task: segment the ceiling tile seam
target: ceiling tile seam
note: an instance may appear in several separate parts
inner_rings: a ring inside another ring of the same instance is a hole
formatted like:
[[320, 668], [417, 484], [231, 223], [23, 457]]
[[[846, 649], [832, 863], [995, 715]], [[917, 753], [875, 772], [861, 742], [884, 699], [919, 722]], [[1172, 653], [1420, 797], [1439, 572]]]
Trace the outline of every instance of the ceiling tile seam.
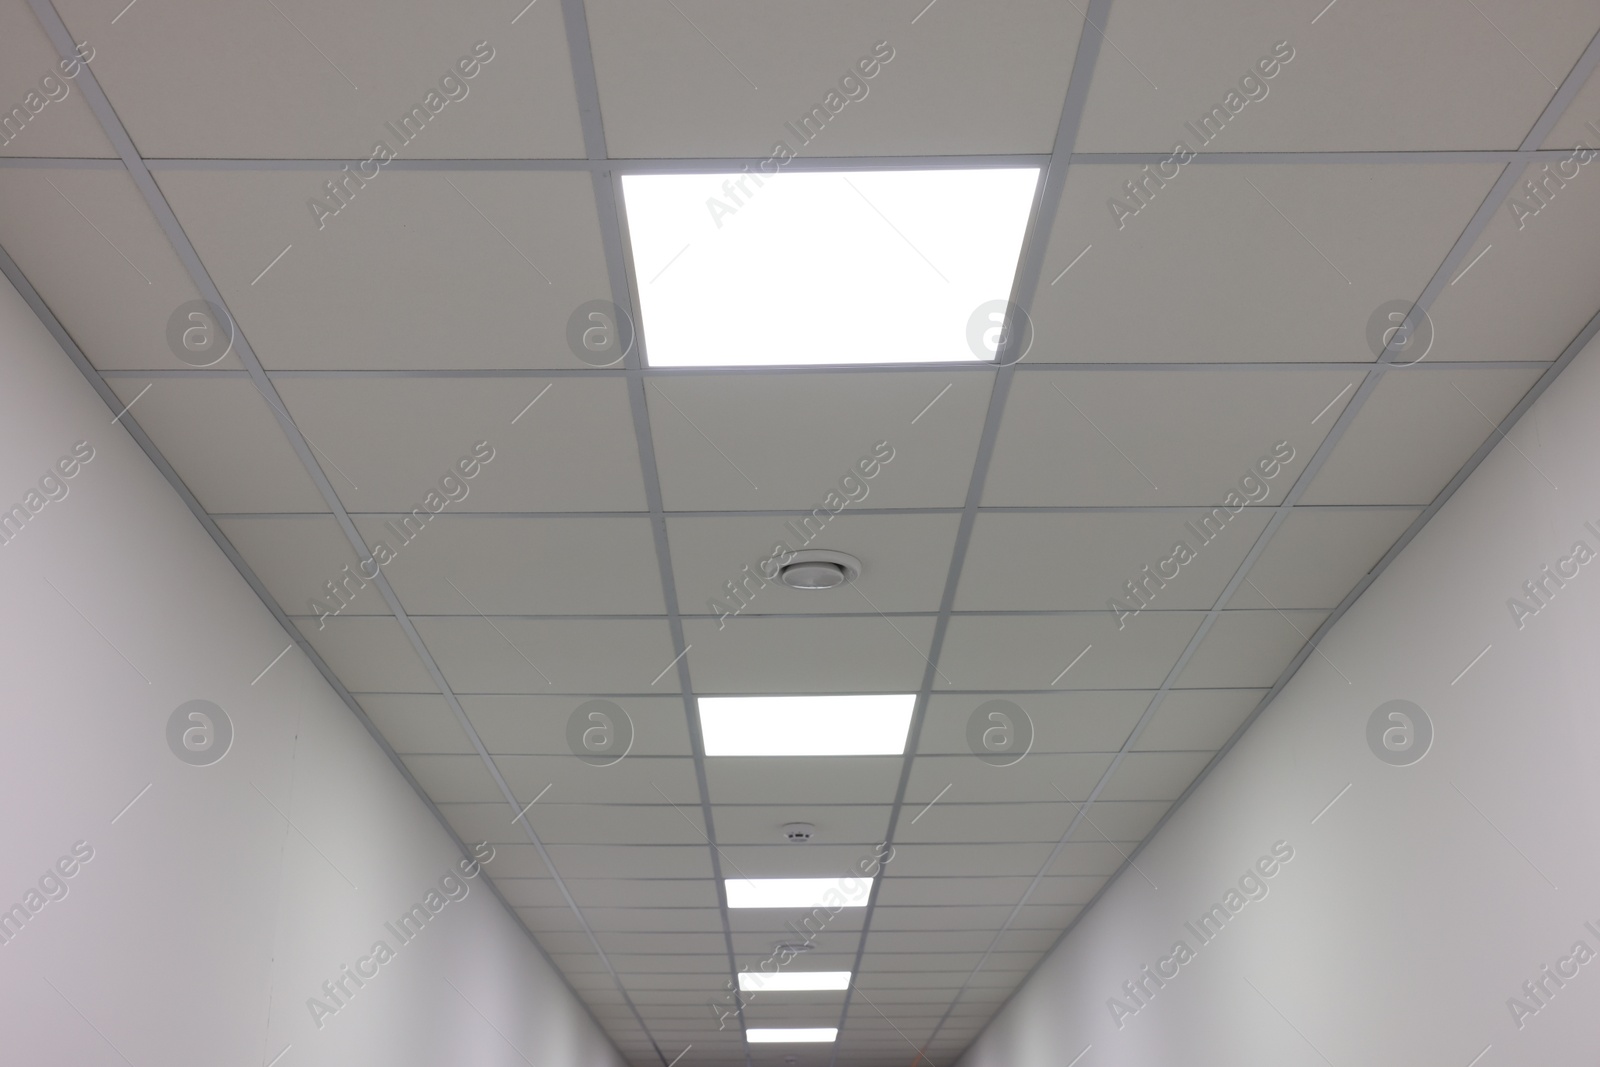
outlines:
[[[473, 858], [470, 849], [343, 682], [293, 623], [259, 578], [148, 435], [131, 412], [122, 412], [120, 423], [174, 491], [291, 640], [349, 709], [466, 859]], [[0, 246], [0, 272], [9, 280], [53, 338], [110, 410], [120, 413], [125, 405], [104, 380], [7, 251]], [[554, 962], [492, 879], [488, 880], [490, 891], [542, 958], [555, 969]], [[574, 1000], [593, 1018], [589, 1005], [568, 985]]]
[[[1076, 47], [1049, 161], [1042, 168], [1006, 316], [1031, 308], [1042, 278], [1050, 237], [1064, 197], [1070, 155], [1076, 141], [1100, 48], [1098, 27], [1107, 22], [1112, 0], [1088, 0]], [[1003, 342], [972, 472], [941, 600], [941, 610], [928, 646], [927, 663], [913, 709], [905, 754], [885, 839], [892, 846], [917, 753], [950, 618], [1017, 363], [1006, 363]], [[886, 867], [871, 885], [852, 971], [859, 974], [882, 886], [891, 875]], [[846, 991], [839, 1018], [839, 1032], [846, 1031], [854, 992], [854, 985]], [[839, 1054], [837, 1042], [829, 1058], [829, 1067], [837, 1067]], [[918, 1051], [919, 1059], [937, 1035], [937, 1028]]]
[[[84, 67], [81, 85], [85, 99], [181, 262], [201, 295], [233, 315], [153, 178], [93, 72]], [[352, 545], [367, 556], [366, 546], [296, 424], [291, 419], [242, 330], [235, 329], [236, 357], [245, 365], [257, 390], [273, 409], [274, 417]], [[453, 710], [513, 812], [522, 810], [428, 650], [381, 571], [373, 579], [429, 673]], [[31, 8], [61, 57], [76, 54], [72, 37], [51, 0], [28, 0]], [[519, 817], [521, 824], [571, 906], [581, 925], [588, 926], [527, 819]], [[616, 982], [619, 992], [631, 1004], [630, 998], [596, 938], [594, 947]], [[649, 1033], [641, 1015], [639, 1024]]]
[[[980, 512], [998, 514], [1128, 514], [1205, 513], [1224, 502], [1219, 500], [1212, 504], [1166, 505], [1098, 505], [980, 506]], [[452, 517], [479, 519], [598, 519], [624, 518], [639, 520], [649, 517], [649, 511], [464, 511], [452, 511]], [[799, 517], [812, 514], [809, 510], [791, 509], [761, 510], [732, 509], [724, 511], [688, 510], [664, 512], [667, 518], [738, 518]], [[1427, 506], [1427, 502], [1410, 503], [1302, 504], [1301, 509], [1320, 512], [1416, 510]], [[899, 516], [960, 515], [963, 508], [955, 507], [851, 508], [851, 515]], [[300, 511], [220, 512], [210, 513], [219, 520], [296, 519], [327, 518], [327, 511]], [[353, 518], [382, 518], [405, 513], [397, 511], [357, 511], [346, 509]]]
[[[623, 237], [623, 210], [618, 177], [609, 165], [598, 81], [584, 0], [562, 0], [562, 10], [586, 153], [593, 167], [590, 175], [612, 301], [633, 318], [635, 343], [633, 352], [624, 354], [623, 372], [628, 380], [629, 401], [662, 590], [689, 739], [719, 914], [722, 921], [730, 990], [738, 989], [738, 967], [718, 847], [694, 695], [670, 554], [658, 464], [651, 432], [645, 384], [642, 334], [637, 328], [639, 303], [630, 287], [627, 250]], [[752, 1063], [742, 997], [735, 996], [735, 1010], [746, 1066]], [[670, 1067], [663, 1051], [656, 1049], [664, 1064]]]
[[[1305, 491], [1386, 372], [1392, 369], [1406, 370], [1410, 365], [1394, 363], [1398, 350], [1386, 344], [1384, 352], [1352, 396], [1263, 531], [1217, 602], [1189, 643], [1125, 744], [1123, 753], [1117, 755], [1090, 797], [1070, 823], [1061, 843], [1065, 844], [1121, 762], [1129, 746], [1135, 744], [1174, 681], [1196, 649], [1224, 605], [1247, 574], [1256, 559]], [[1426, 311], [1497, 211], [1521, 172], [1515, 161], [1507, 164], [1415, 302], [1414, 307]], [[1523, 147], [1542, 142], [1600, 60], [1600, 32], [1591, 40], [1524, 139]], [[1183, 795], [1188, 796], [1220, 760], [1220, 753], [1199, 774]], [[1038, 880], [1056, 860], [1053, 855], [1018, 903], [1019, 908], [1029, 899]], [[1330, 616], [1305, 644], [1307, 650], [1315, 647], [1312, 643], [1324, 632], [1334, 616]], [[1081, 912], [1055, 942], [1059, 945], [1084, 916]], [[1492, 444], [1500, 438], [1491, 433], [1483, 443]], [[981, 960], [970, 977], [974, 980], [984, 964]], [[1546, 373], [1552, 380], [1559, 358]], [[1298, 662], [1303, 663], [1305, 656], [1297, 656]], [[1260, 706], [1250, 719], [1259, 715]], [[961, 997], [959, 992], [951, 1008]]]

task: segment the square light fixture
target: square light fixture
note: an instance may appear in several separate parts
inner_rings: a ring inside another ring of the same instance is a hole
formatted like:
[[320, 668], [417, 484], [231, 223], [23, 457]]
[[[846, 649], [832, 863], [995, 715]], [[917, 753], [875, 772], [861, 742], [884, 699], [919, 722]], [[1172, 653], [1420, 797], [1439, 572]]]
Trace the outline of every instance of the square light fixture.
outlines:
[[627, 174], [621, 180], [647, 359], [650, 366], [735, 366], [992, 362], [1003, 308], [1010, 298], [1040, 169], [1016, 168], [772, 172], [760, 167], [712, 174]]
[[865, 695], [839, 695], [704, 697], [697, 699], [706, 756], [796, 756], [897, 755], [904, 753], [915, 700], [915, 694], [869, 694]]
[[729, 909], [749, 909], [754, 908], [804, 910], [827, 906], [830, 910], [865, 906], [869, 897], [873, 878], [848, 876], [813, 878], [728, 878], [724, 880]]
[[765, 992], [840, 991], [848, 989], [852, 974], [848, 971], [779, 971], [771, 973], [752, 971], [740, 971], [738, 977], [740, 990]]
[[750, 1028], [745, 1031], [747, 1040], [752, 1043], [827, 1043], [835, 1041], [837, 1037], [837, 1028], [829, 1027], [820, 1028]]

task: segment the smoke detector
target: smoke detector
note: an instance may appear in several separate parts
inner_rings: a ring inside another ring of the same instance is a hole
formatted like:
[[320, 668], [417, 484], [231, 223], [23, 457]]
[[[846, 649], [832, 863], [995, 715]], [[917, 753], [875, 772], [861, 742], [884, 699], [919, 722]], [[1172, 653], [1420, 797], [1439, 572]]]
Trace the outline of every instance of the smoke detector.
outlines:
[[858, 577], [862, 568], [859, 559], [844, 553], [826, 550], [807, 550], [790, 554], [778, 570], [778, 578], [786, 586], [797, 589], [818, 590], [835, 588]]
[[814, 824], [802, 822], [795, 822], [783, 825], [783, 833], [786, 840], [790, 843], [804, 844], [811, 841], [815, 831]]

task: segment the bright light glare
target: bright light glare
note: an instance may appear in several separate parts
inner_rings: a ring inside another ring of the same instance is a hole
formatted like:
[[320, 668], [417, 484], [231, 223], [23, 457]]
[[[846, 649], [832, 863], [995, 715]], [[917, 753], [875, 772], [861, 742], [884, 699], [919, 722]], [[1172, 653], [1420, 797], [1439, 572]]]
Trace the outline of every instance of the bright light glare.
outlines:
[[738, 697], [703, 697], [697, 700], [706, 756], [786, 756], [897, 755], [904, 753], [915, 698], [914, 694], [876, 694]]
[[864, 907], [870, 894], [872, 878], [732, 878], [724, 879], [729, 908], [758, 908], [803, 910], [826, 906], [833, 910], [843, 907]]
[[746, 1030], [747, 1040], [752, 1043], [817, 1043], [832, 1042], [836, 1040], [837, 1028], [751, 1028]]
[[1032, 168], [623, 175], [622, 183], [648, 362], [653, 366], [719, 366], [973, 362], [993, 359], [998, 318], [984, 320], [974, 334], [973, 319], [982, 304], [1009, 300], [1039, 171]]
[[740, 991], [826, 991], [845, 990], [849, 988], [851, 971], [828, 971], [759, 973], [751, 971], [742, 971], [738, 974]]

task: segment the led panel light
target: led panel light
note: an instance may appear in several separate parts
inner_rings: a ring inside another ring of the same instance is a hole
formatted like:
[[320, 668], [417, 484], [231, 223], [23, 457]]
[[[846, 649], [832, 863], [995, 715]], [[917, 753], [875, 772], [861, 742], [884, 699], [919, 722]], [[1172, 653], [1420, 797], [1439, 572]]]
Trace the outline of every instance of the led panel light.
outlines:
[[851, 971], [780, 971], [772, 973], [741, 971], [738, 976], [740, 990], [768, 992], [779, 991], [793, 992], [808, 991], [841, 991], [850, 988]]
[[865, 907], [874, 881], [868, 877], [824, 878], [729, 878], [724, 880], [729, 909], [765, 908], [770, 909], [807, 910], [820, 907], [838, 908]]
[[746, 1039], [752, 1043], [820, 1043], [835, 1042], [838, 1028], [830, 1027], [820, 1028], [751, 1028], [746, 1030]]
[[648, 363], [653, 366], [726, 366], [993, 361], [1000, 316], [994, 312], [1009, 300], [1039, 174], [1036, 168], [776, 172], [759, 165], [740, 172], [708, 174], [628, 174], [621, 180]]
[[702, 697], [697, 701], [706, 756], [816, 756], [904, 754], [915, 694], [870, 694], [736, 697]]

